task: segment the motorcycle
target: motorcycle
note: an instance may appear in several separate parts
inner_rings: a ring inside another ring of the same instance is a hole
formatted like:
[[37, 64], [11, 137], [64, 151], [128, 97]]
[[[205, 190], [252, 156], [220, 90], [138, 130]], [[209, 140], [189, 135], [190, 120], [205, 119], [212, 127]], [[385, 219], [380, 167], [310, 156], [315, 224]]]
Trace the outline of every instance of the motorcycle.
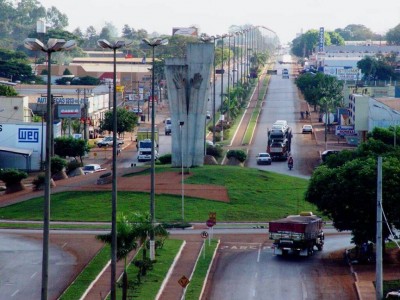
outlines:
[[288, 162], [288, 166], [289, 170], [292, 170], [293, 166], [293, 162]]

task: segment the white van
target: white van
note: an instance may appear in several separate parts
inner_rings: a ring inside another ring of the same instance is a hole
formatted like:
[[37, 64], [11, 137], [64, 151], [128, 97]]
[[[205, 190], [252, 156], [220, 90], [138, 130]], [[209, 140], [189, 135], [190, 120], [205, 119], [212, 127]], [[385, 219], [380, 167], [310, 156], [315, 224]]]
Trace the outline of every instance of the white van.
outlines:
[[165, 125], [165, 135], [170, 135], [171, 133], [172, 125], [171, 118], [168, 118], [164, 121]]

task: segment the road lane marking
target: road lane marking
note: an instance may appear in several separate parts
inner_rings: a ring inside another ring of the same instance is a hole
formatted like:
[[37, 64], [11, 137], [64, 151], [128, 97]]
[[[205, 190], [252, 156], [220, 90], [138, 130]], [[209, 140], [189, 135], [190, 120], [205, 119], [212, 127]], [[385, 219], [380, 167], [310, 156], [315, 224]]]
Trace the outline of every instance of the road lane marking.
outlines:
[[30, 278], [32, 279], [33, 278], [37, 275], [37, 272], [36, 272], [32, 274]]
[[261, 249], [261, 243], [259, 248], [258, 248], [257, 263], [261, 262], [260, 261]]
[[67, 242], [62, 245], [62, 250], [67, 244]]
[[11, 296], [12, 297], [14, 297], [19, 291], [20, 290], [16, 290]]

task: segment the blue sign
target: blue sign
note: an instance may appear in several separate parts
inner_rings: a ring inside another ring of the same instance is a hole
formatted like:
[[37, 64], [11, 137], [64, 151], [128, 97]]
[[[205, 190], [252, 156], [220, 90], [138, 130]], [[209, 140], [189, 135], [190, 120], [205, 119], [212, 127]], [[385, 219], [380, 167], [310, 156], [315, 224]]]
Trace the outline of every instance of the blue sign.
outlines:
[[33, 128], [19, 128], [18, 131], [18, 142], [21, 143], [38, 143], [39, 141], [39, 129]]
[[319, 36], [319, 52], [324, 52], [324, 27], [320, 27]]

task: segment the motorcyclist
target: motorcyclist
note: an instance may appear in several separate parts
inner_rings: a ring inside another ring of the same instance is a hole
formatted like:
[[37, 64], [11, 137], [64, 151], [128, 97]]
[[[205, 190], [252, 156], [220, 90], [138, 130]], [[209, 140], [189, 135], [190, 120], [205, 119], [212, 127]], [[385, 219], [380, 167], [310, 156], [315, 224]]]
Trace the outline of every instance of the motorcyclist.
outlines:
[[292, 156], [289, 156], [288, 163], [288, 165], [289, 169], [293, 168], [293, 160]]

